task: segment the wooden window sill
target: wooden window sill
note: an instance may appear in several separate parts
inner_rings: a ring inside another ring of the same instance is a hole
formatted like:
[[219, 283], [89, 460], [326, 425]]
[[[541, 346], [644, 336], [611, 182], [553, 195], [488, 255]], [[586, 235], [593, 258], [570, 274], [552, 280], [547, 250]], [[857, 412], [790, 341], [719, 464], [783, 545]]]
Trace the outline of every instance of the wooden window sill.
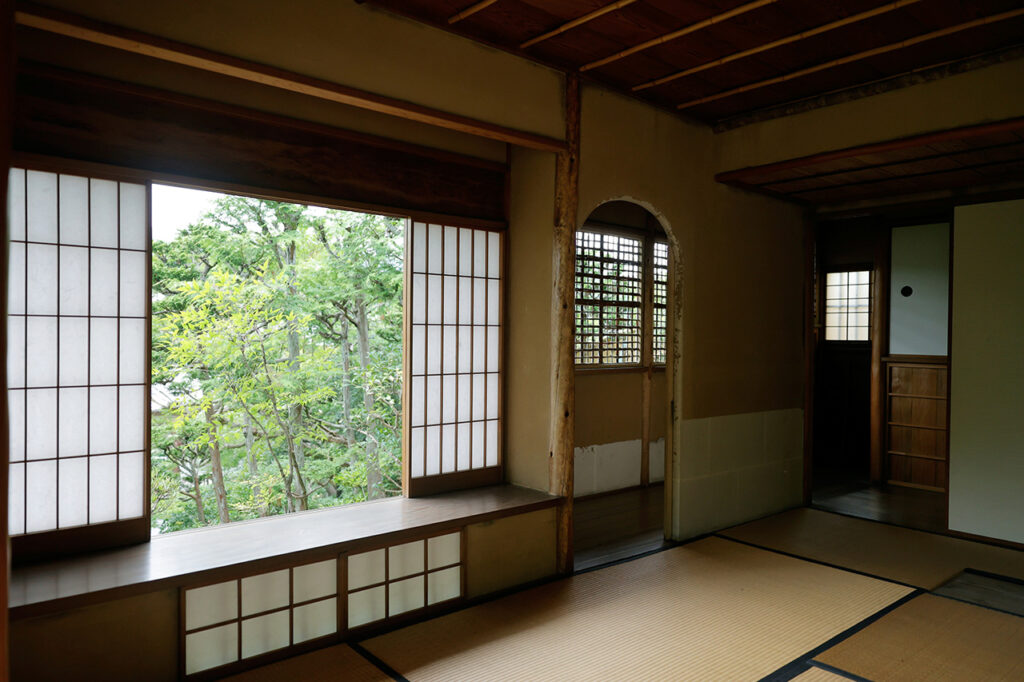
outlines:
[[149, 542], [125, 548], [15, 568], [11, 574], [9, 601], [11, 619], [18, 619], [152, 591], [215, 580], [227, 576], [291, 565], [304, 557], [322, 557], [360, 547], [398, 541], [406, 535], [417, 536], [557, 505], [561, 498], [507, 484], [413, 499], [401, 497], [240, 522], [155, 537]]

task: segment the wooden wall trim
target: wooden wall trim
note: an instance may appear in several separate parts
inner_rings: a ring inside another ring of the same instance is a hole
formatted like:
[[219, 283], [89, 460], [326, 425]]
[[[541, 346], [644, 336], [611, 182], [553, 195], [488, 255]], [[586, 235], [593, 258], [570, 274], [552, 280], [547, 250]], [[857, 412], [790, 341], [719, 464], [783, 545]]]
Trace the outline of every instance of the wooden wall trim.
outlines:
[[261, 84], [342, 104], [486, 138], [544, 151], [557, 152], [565, 149], [565, 143], [559, 140], [478, 120], [328, 81], [245, 60], [153, 35], [100, 22], [78, 15], [30, 3], [18, 3], [15, 19], [18, 24], [121, 50]]
[[563, 498], [556, 518], [557, 530], [556, 569], [561, 575], [573, 572], [573, 527], [575, 390], [574, 341], [574, 296], [575, 242], [579, 196], [580, 96], [579, 78], [574, 74], [568, 74], [565, 86], [565, 110], [567, 150], [558, 154], [556, 159], [554, 232], [553, 237], [553, 277], [551, 355], [551, 430], [549, 438], [549, 493]]
[[422, 213], [486, 221], [492, 225], [504, 225], [506, 166], [501, 164], [167, 92], [40, 65], [22, 64], [17, 75], [14, 120], [15, 151], [138, 169], [166, 176], [187, 178], [210, 187], [243, 187], [266, 195], [324, 197], [360, 210], [407, 215]]
[[[0, 278], [0, 314], [5, 322], [7, 318], [7, 302], [6, 271], [8, 242], [7, 203], [8, 168], [11, 164], [11, 144], [14, 65], [14, 44], [13, 3], [8, 0], [0, 0], [0, 60], [0, 165], [3, 169], [0, 185], [0, 229], [3, 238], [0, 247], [4, 276]], [[0, 680], [7, 680], [9, 675], [9, 646], [8, 601], [10, 574], [10, 546], [8, 532], [8, 474], [9, 470], [7, 384], [7, 369], [5, 361], [0, 367], [0, 434], [0, 496], [0, 527], [3, 531], [3, 542], [0, 546], [0, 629]], [[7, 357], [6, 331], [6, 322], [0, 329], [0, 356]]]

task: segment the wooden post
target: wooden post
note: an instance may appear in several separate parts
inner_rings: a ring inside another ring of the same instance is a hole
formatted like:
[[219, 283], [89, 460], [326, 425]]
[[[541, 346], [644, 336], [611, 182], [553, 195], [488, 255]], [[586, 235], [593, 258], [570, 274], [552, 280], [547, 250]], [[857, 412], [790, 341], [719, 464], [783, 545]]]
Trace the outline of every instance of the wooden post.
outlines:
[[[6, 46], [0, 51], [0, 168], [0, 234], [2, 241], [0, 256], [4, 265], [0, 279], [0, 313], [5, 321], [7, 316], [6, 266], [8, 237], [7, 214], [7, 186], [11, 156], [11, 150], [14, 56], [13, 3], [8, 0], [0, 0], [0, 45]], [[0, 365], [0, 381], [2, 385], [0, 392], [0, 467], [0, 526], [3, 530], [3, 541], [0, 545], [0, 565], [3, 571], [0, 583], [0, 680], [7, 681], [9, 674], [8, 600], [10, 569], [10, 548], [8, 532], [8, 475], [9, 453], [7, 445], [9, 443], [6, 362]], [[0, 330], [0, 357], [7, 357], [6, 323]]]
[[552, 413], [549, 443], [549, 491], [564, 498], [557, 511], [557, 572], [570, 575], [573, 569], [574, 420], [574, 293], [575, 239], [578, 204], [580, 111], [579, 80], [577, 74], [566, 74], [565, 110], [567, 150], [559, 153], [556, 159], [553, 258], [551, 407]]
[[875, 231], [874, 261], [871, 312], [870, 428], [870, 478], [872, 482], [884, 482], [887, 478], [885, 449], [886, 399], [887, 386], [883, 375], [882, 358], [888, 351], [888, 324], [891, 230], [887, 227], [879, 226]]
[[642, 323], [641, 363], [644, 368], [641, 379], [641, 486], [647, 486], [650, 482], [650, 442], [651, 420], [651, 391], [653, 356], [653, 235], [652, 225], [653, 219], [648, 213], [647, 220], [648, 233], [645, 237], [643, 246]]

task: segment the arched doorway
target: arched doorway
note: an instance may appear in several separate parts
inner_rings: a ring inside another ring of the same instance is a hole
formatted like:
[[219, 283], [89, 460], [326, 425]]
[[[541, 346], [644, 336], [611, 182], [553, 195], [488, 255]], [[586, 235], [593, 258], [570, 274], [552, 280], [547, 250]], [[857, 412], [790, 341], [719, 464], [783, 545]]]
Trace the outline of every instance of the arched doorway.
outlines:
[[664, 491], [666, 442], [670, 442], [667, 405], [670, 391], [666, 375], [670, 316], [668, 305], [670, 251], [667, 237], [659, 220], [643, 206], [627, 201], [608, 201], [594, 210], [576, 232], [575, 311], [574, 358], [575, 362], [574, 527], [575, 569], [584, 569], [658, 549], [664, 544]]

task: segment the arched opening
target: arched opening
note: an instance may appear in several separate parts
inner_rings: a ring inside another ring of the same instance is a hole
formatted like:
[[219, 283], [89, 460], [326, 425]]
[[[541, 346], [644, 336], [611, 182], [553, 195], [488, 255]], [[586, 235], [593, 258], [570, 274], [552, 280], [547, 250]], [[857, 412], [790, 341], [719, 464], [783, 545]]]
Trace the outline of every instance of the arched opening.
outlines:
[[574, 557], [577, 570], [612, 562], [662, 547], [665, 533], [666, 444], [671, 442], [667, 405], [671, 401], [667, 367], [672, 319], [669, 303], [670, 246], [664, 229], [655, 214], [635, 202], [619, 200], [605, 202], [592, 211], [576, 232], [574, 359], [575, 363], [574, 516]]

